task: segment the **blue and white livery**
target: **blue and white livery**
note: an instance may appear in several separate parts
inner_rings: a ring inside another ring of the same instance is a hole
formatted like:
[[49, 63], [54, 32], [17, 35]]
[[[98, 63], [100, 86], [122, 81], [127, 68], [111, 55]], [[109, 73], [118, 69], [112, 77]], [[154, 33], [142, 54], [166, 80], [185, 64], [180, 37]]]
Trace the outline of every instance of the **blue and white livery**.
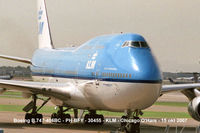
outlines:
[[[90, 123], [89, 119], [96, 119], [100, 120], [95, 122], [102, 124], [104, 119], [104, 116], [96, 114], [96, 110], [106, 110], [111, 111], [126, 112], [122, 118], [134, 118], [139, 119], [138, 115], [142, 115], [141, 111], [151, 106], [162, 94], [173, 91], [180, 91], [188, 97], [190, 101], [188, 106], [189, 112], [194, 119], [200, 121], [200, 94], [199, 90], [200, 84], [196, 83], [192, 84], [166, 85], [162, 85], [162, 78], [160, 70], [156, 60], [146, 40], [141, 35], [129, 33], [121, 34], [103, 35], [90, 40], [78, 47], [61, 48], [57, 49], [55, 48], [51, 39], [50, 29], [44, 0], [38, 0], [38, 25], [39, 47], [35, 52], [31, 60], [29, 59], [3, 55], [0, 55], [1, 58], [17, 61], [30, 64], [32, 73], [33, 81], [0, 80], [0, 92], [2, 93], [8, 89], [12, 89], [22, 91], [25, 98], [32, 97], [33, 99], [23, 110], [27, 112], [31, 111], [31, 113], [26, 113], [25, 119], [27, 123], [42, 123], [42, 115], [38, 113], [39, 109], [46, 104], [49, 100], [59, 107], [59, 111], [51, 116], [52, 119], [59, 119], [58, 123], [70, 123], [65, 119], [71, 119], [70, 115], [64, 113], [69, 109], [74, 109], [74, 117], [77, 117], [77, 109], [88, 110], [90, 113], [85, 115], [84, 120], [85, 123]], [[127, 132], [139, 131], [139, 123], [122, 123], [122, 126], [126, 128]], [[36, 105], [37, 95], [43, 95], [47, 97], [42, 106], [38, 108]], [[33, 119], [39, 119], [39, 121], [30, 121]], [[66, 110], [62, 109], [67, 106]]]

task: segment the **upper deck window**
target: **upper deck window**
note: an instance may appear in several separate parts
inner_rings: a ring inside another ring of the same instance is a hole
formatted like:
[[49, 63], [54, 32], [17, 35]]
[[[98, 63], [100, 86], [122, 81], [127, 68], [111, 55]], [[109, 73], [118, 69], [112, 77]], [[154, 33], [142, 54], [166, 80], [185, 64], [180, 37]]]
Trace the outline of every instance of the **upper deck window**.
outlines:
[[124, 47], [129, 47], [142, 48], [149, 48], [148, 44], [146, 42], [142, 41], [127, 41], [121, 46]]

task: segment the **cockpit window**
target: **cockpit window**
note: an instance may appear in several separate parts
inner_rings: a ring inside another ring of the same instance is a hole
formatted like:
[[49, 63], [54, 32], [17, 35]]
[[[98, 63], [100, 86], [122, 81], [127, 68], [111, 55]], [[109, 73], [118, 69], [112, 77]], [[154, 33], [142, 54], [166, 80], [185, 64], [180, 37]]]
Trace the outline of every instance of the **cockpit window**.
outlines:
[[148, 48], [148, 44], [145, 42], [140, 42], [142, 48], [143, 47], [144, 48]]
[[146, 42], [142, 41], [127, 41], [121, 46], [124, 47], [129, 47], [142, 48], [149, 48], [148, 44]]
[[131, 44], [131, 46], [136, 47], [141, 47], [140, 44], [140, 42], [132, 42], [134, 41], [130, 42]]

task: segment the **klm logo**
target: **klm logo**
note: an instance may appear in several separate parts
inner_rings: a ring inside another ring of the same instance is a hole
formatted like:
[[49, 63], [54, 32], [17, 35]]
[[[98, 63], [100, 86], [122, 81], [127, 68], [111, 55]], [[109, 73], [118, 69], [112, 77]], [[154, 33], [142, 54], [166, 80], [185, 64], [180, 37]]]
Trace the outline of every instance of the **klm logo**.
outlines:
[[[39, 34], [42, 34], [43, 32], [44, 22], [42, 21], [40, 22], [39, 23]], [[43, 11], [43, 9], [42, 11], [40, 6], [40, 9], [38, 13], [38, 19], [41, 20], [42, 19]]]
[[96, 53], [94, 53], [91, 59], [91, 60], [88, 61], [86, 65], [86, 69], [94, 69], [96, 64], [96, 58], [98, 55], [97, 51]]

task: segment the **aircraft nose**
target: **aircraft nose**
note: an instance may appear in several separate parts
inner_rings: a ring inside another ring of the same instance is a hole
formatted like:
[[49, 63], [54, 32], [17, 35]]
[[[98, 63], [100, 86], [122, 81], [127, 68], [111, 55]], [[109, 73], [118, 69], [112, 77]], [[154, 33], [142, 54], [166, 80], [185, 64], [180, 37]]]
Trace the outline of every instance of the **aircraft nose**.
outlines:
[[162, 79], [160, 70], [156, 60], [153, 55], [150, 49], [141, 49], [137, 50], [133, 50], [132, 53], [132, 67], [134, 71], [134, 78], [137, 80], [148, 82], [161, 82]]

